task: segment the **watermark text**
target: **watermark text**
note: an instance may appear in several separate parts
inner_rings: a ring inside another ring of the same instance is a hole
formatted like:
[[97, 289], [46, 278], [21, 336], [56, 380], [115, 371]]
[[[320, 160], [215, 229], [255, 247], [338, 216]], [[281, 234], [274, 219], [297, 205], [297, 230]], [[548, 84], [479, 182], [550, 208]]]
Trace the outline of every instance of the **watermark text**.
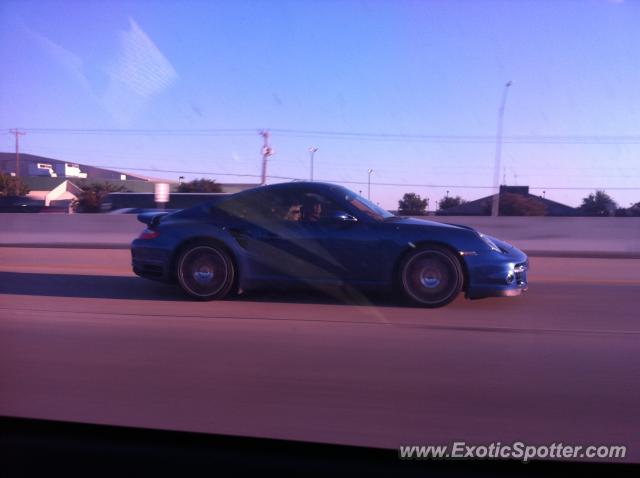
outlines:
[[444, 459], [460, 459], [475, 460], [496, 459], [519, 460], [525, 463], [532, 460], [613, 459], [621, 459], [625, 458], [627, 450], [626, 446], [620, 445], [579, 445], [559, 443], [554, 443], [546, 445], [531, 445], [520, 442], [505, 444], [498, 442], [487, 444], [471, 444], [461, 441], [457, 441], [446, 445], [417, 445], [399, 446], [399, 458], [407, 460]]

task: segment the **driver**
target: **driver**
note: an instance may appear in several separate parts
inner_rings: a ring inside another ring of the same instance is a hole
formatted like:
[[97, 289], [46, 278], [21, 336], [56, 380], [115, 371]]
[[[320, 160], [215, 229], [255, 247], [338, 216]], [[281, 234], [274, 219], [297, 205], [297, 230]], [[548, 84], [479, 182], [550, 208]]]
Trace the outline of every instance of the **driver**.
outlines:
[[322, 204], [320, 200], [316, 197], [310, 197], [305, 201], [303, 211], [303, 220], [308, 221], [314, 222], [319, 220], [321, 216], [322, 212]]

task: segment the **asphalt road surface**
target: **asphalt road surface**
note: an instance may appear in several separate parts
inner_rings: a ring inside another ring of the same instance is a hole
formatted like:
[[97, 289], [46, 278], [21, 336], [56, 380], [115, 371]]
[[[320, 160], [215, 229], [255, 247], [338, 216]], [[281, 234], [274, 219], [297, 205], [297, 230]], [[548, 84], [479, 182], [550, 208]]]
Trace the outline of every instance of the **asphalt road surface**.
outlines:
[[461, 298], [446, 308], [434, 310], [404, 307], [388, 297], [353, 294], [262, 291], [219, 302], [200, 303], [187, 300], [174, 288], [137, 278], [130, 273], [128, 251], [0, 248], [0, 415], [72, 421], [394, 448], [409, 444], [443, 444], [460, 440], [475, 444], [522, 442], [533, 444], [627, 445], [627, 460], [640, 461], [640, 260], [531, 258], [530, 289], [522, 297], [468, 301]]

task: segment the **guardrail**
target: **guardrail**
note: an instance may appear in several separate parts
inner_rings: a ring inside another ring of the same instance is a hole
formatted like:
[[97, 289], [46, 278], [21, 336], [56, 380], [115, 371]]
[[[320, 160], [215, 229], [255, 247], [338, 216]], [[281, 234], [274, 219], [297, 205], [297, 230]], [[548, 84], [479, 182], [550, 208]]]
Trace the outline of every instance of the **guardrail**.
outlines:
[[[563, 255], [640, 257], [640, 218], [556, 217], [518, 217], [430, 216], [419, 218], [433, 221], [468, 225], [488, 234], [510, 242], [533, 255]], [[145, 226], [138, 222], [135, 215], [81, 214], [0, 214], [0, 245], [9, 245], [31, 247], [93, 247], [126, 248]]]

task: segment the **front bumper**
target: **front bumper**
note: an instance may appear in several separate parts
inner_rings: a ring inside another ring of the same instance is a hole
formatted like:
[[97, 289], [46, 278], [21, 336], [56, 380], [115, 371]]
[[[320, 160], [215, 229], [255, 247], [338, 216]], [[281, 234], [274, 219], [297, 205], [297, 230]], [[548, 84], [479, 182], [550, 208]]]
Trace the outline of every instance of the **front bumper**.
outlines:
[[528, 288], [527, 274], [529, 269], [529, 261], [527, 256], [517, 248], [503, 243], [499, 244], [502, 252], [492, 252], [472, 257], [465, 257], [468, 274], [468, 284], [466, 290], [466, 297], [472, 299], [488, 297], [507, 297], [519, 295]]

